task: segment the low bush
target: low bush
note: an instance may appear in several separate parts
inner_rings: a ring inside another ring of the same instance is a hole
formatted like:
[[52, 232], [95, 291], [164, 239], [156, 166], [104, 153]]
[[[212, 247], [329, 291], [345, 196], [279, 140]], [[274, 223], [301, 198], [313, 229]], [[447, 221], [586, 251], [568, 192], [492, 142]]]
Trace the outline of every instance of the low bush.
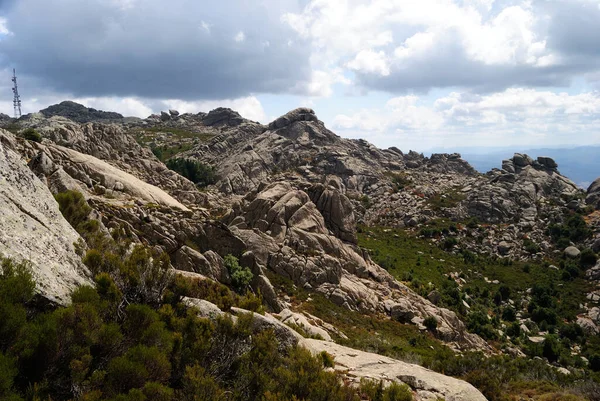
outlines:
[[88, 217], [92, 210], [81, 193], [76, 191], [66, 191], [55, 195], [55, 198], [59, 205], [59, 209], [66, 220], [78, 231], [83, 228], [83, 224], [88, 221]]
[[324, 368], [325, 367], [332, 368], [335, 366], [334, 357], [330, 354], [325, 351], [323, 351], [318, 355], [320, 355], [323, 363]]
[[249, 285], [253, 278], [253, 275], [249, 268], [240, 266], [238, 260], [235, 256], [228, 254], [230, 255], [226, 255], [224, 259], [225, 265], [231, 277], [232, 283], [233, 288], [239, 293], [245, 293]]
[[429, 316], [425, 318], [423, 324], [429, 331], [434, 332], [436, 331], [438, 324], [438, 323], [437, 319], [433, 316]]
[[[337, 373], [324, 370], [324, 365], [332, 365], [332, 358], [328, 355], [314, 356], [308, 351], [299, 347], [282, 348], [271, 330], [253, 333], [251, 314], [239, 316], [236, 322], [224, 317], [211, 321], [197, 317], [195, 312], [177, 304], [173, 306], [166, 304], [153, 305], [131, 302], [124, 306], [116, 289], [117, 285], [106, 272], [97, 276], [97, 288], [81, 287], [73, 292], [71, 306], [45, 312], [28, 308], [35, 286], [27, 264], [18, 264], [2, 258], [2, 269], [0, 273], [0, 399], [9, 401], [78, 399], [87, 401], [146, 400], [160, 401], [191, 400], [302, 400], [359, 401], [357, 391], [340, 380]], [[387, 400], [405, 400], [395, 394], [402, 394], [396, 388], [386, 391]], [[110, 312], [120, 308], [121, 314]]]
[[360, 390], [361, 397], [373, 401], [412, 401], [413, 399], [412, 393], [409, 387], [406, 384], [390, 383], [385, 386], [382, 381], [376, 381], [365, 379], [361, 379], [359, 388]]
[[211, 185], [217, 182], [217, 175], [214, 167], [194, 160], [181, 158], [175, 158], [167, 161], [166, 164], [168, 168], [180, 174], [201, 187]]
[[576, 213], [572, 213], [567, 216], [562, 224], [551, 224], [548, 228], [548, 233], [556, 245], [562, 248], [566, 248], [569, 244], [571, 242], [577, 243], [583, 241], [591, 236], [592, 232], [581, 215]]
[[35, 129], [31, 128], [27, 128], [20, 133], [20, 136], [24, 138], [25, 139], [38, 143], [42, 141], [42, 136]]

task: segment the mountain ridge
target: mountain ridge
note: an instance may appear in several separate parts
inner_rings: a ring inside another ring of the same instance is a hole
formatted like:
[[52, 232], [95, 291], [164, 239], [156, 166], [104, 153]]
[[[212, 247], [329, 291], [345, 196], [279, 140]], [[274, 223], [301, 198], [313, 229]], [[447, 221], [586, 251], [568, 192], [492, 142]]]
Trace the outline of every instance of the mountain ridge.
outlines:
[[[580, 379], [580, 369], [596, 352], [593, 344], [554, 335], [575, 324], [590, 337], [599, 332], [597, 280], [600, 267], [590, 257], [600, 250], [597, 184], [587, 194], [560, 173], [554, 159], [515, 154], [500, 167], [481, 175], [458, 154], [435, 154], [428, 158], [416, 152], [405, 153], [396, 148], [380, 149], [364, 140], [345, 139], [331, 132], [310, 108], [295, 109], [265, 125], [245, 119], [232, 110], [220, 108], [207, 113], [181, 114], [174, 109], [148, 118], [78, 123], [61, 116], [30, 115], [18, 121], [17, 135], [33, 128], [42, 138], [39, 144], [5, 134], [5, 140], [25, 160], [39, 160], [30, 166], [55, 195], [69, 191], [81, 191], [101, 229], [114, 234], [125, 231], [130, 241], [164, 251], [175, 274], [235, 287], [239, 276], [226, 267], [232, 257], [249, 273], [248, 290], [261, 294], [267, 320], [293, 314], [299, 332], [324, 330], [334, 341], [371, 351], [385, 349], [393, 356], [404, 356], [402, 347], [424, 353], [418, 342], [426, 342], [439, 352], [426, 366], [435, 367], [435, 359], [448, 352], [455, 358], [478, 350], [497, 362], [495, 355], [510, 355], [519, 358], [544, 356], [543, 370]], [[392, 334], [376, 348], [365, 344], [360, 325], [347, 322], [366, 318], [379, 329], [367, 336], [372, 341], [391, 324], [395, 330], [408, 331], [414, 339], [389, 350], [385, 344], [408, 340]], [[169, 160], [178, 160], [214, 173], [214, 180], [197, 185], [168, 167]], [[426, 378], [397, 377], [388, 379], [408, 384], [417, 399], [431, 399]], [[457, 391], [443, 386], [432, 392], [447, 399], [468, 400]], [[562, 362], [534, 344], [559, 342]], [[191, 302], [207, 309], [206, 315], [228, 313], [202, 299]], [[496, 390], [481, 390], [492, 400]]]

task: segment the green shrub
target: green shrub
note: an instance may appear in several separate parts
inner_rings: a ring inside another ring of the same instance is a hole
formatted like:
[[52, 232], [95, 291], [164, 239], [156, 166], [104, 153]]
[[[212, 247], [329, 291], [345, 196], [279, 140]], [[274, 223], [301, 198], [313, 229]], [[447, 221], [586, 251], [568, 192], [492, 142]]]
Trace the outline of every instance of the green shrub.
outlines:
[[35, 129], [31, 128], [26, 129], [20, 133], [20, 136], [28, 140], [39, 143], [42, 141], [42, 137]]
[[322, 360], [324, 368], [325, 367], [332, 368], [335, 366], [334, 357], [330, 354], [325, 351], [323, 351], [319, 354]]
[[588, 268], [595, 265], [597, 261], [597, 256], [591, 249], [587, 248], [586, 248], [581, 251], [580, 258], [580, 266], [584, 269]]
[[409, 177], [404, 173], [389, 173], [388, 175], [390, 178], [393, 185], [393, 188], [394, 192], [397, 192], [404, 189], [412, 184], [412, 179]]
[[600, 354], [593, 354], [588, 358], [590, 367], [592, 370], [597, 372], [600, 371]]
[[203, 187], [216, 183], [217, 179], [215, 168], [194, 160], [179, 158], [175, 158], [167, 161], [166, 165], [170, 169], [178, 173], [187, 178], [198, 186]]
[[552, 335], [546, 336], [543, 344], [542, 355], [547, 358], [549, 362], [553, 362], [557, 361], [560, 355], [561, 351], [561, 347], [560, 343], [556, 337]]
[[362, 195], [359, 199], [362, 205], [365, 209], [368, 209], [372, 207], [372, 202], [369, 196], [365, 194], [366, 195]]
[[517, 337], [519, 337], [521, 334], [521, 330], [520, 325], [518, 322], [514, 322], [509, 326], [507, 327], [506, 331], [506, 335], [514, 338]]
[[527, 252], [531, 254], [536, 254], [540, 252], [541, 250], [540, 246], [534, 242], [530, 239], [526, 238], [523, 242], [523, 246], [526, 252]]
[[55, 198], [59, 205], [60, 210], [65, 219], [70, 223], [72, 227], [78, 230], [83, 227], [83, 224], [88, 221], [88, 217], [92, 210], [81, 193], [76, 191], [66, 191], [55, 195]]
[[566, 217], [562, 224], [551, 224], [548, 228], [548, 233], [556, 244], [561, 248], [566, 248], [570, 242], [578, 243], [590, 237], [592, 233], [582, 216], [576, 213], [572, 213]]
[[457, 238], [453, 237], [449, 237], [445, 239], [443, 245], [444, 249], [449, 250], [453, 248], [454, 246], [458, 245], [458, 241]]
[[[84, 285], [73, 292], [71, 306], [45, 311], [25, 308], [33, 298], [34, 284], [25, 264], [17, 264], [3, 259], [0, 274], [0, 399], [9, 401], [36, 400], [129, 401], [220, 400], [240, 401], [249, 399], [285, 401], [300, 397], [307, 400], [358, 401], [355, 390], [341, 381], [337, 373], [324, 370], [324, 365], [332, 362], [325, 355], [315, 356], [305, 349], [280, 345], [272, 330], [252, 331], [253, 314], [238, 316], [237, 321], [224, 317], [212, 321], [198, 317], [194, 311], [175, 301], [173, 306], [160, 302], [140, 304], [134, 300], [145, 301], [144, 270], [148, 267], [150, 250], [133, 250], [112, 273], [100, 272], [96, 275], [97, 289]], [[261, 297], [247, 297], [247, 302], [254, 303]], [[105, 265], [100, 251], [98, 266]]]
[[158, 147], [151, 147], [151, 150], [154, 155], [160, 160], [163, 160], [163, 149]]
[[30, 266], [26, 263], [16, 263], [8, 259], [4, 259], [0, 255], [0, 351], [6, 350], [17, 337], [27, 322], [27, 310], [24, 305], [33, 299], [35, 286], [30, 270]]
[[401, 384], [394, 382], [389, 385], [384, 391], [383, 400], [386, 401], [412, 401], [413, 399], [412, 393], [409, 387], [405, 384]]
[[488, 340], [495, 340], [498, 338], [498, 334], [491, 322], [486, 311], [482, 309], [475, 309], [470, 312], [467, 317], [467, 328], [472, 332], [479, 335], [484, 338]]
[[510, 322], [514, 322], [517, 318], [515, 309], [512, 307], [508, 306], [503, 309], [502, 314], [502, 319], [505, 321]]
[[394, 382], [390, 383], [386, 386], [384, 386], [383, 381], [375, 381], [362, 378], [360, 382], [360, 386], [359, 386], [361, 397], [365, 398], [371, 401], [412, 401], [413, 399], [412, 393], [409, 387], [405, 384], [401, 384]]
[[483, 369], [480, 369], [469, 372], [465, 378], [465, 380], [480, 390], [483, 395], [490, 401], [500, 401], [502, 396], [503, 391], [501, 390], [499, 378], [492, 372], [487, 371]]
[[226, 267], [231, 277], [232, 285], [236, 292], [241, 293], [245, 293], [249, 285], [253, 278], [253, 274], [249, 268], [240, 266], [237, 258], [230, 254], [225, 256], [224, 261]]
[[438, 324], [438, 323], [437, 319], [433, 316], [429, 316], [425, 318], [423, 324], [428, 330], [432, 332], [436, 331]]
[[583, 328], [576, 323], [566, 324], [561, 326], [559, 330], [559, 334], [561, 338], [567, 338], [572, 341], [577, 342], [583, 342], [584, 336]]
[[10, 397], [16, 397], [16, 394], [13, 393], [13, 382], [18, 372], [18, 370], [15, 365], [15, 361], [11, 358], [4, 355], [5, 354], [0, 353], [0, 399], [7, 400], [14, 399]]
[[183, 388], [182, 393], [184, 401], [210, 401], [223, 399], [224, 391], [210, 374], [200, 365], [196, 364], [196, 365], [186, 367], [185, 375], [183, 379]]

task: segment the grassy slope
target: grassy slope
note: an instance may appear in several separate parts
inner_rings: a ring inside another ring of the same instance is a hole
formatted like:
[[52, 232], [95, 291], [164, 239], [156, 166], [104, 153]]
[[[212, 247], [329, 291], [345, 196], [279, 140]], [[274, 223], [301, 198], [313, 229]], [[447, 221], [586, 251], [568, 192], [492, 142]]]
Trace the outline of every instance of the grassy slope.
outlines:
[[214, 135], [203, 133], [198, 133], [178, 128], [162, 127], [150, 127], [152, 128], [136, 129], [130, 133], [134, 136], [140, 145], [150, 147], [154, 141], [156, 134], [163, 133], [171, 134], [172, 139], [177, 140], [188, 139], [192, 139], [194, 142], [189, 142], [158, 147], [161, 156], [160, 158], [163, 162], [180, 153], [190, 150], [195, 144], [209, 141]]
[[[403, 230], [380, 227], [362, 227], [359, 233], [359, 244], [369, 250], [374, 260], [383, 266], [399, 280], [407, 282], [416, 290], [424, 294], [428, 283], [432, 283], [435, 289], [441, 289], [448, 285], [448, 274], [455, 272], [466, 280], [461, 292], [474, 294], [486, 289], [492, 297], [501, 285], [509, 286], [514, 301], [519, 301], [528, 289], [538, 283], [552, 285], [560, 289], [559, 316], [573, 318], [579, 311], [579, 304], [585, 302], [585, 292], [590, 284], [585, 280], [580, 278], [572, 281], [561, 281], [561, 271], [547, 267], [553, 262], [558, 266], [558, 262], [549, 260], [544, 263], [525, 263], [479, 256], [472, 262], [466, 261], [464, 256], [457, 251], [460, 244], [451, 252], [445, 251], [429, 240], [416, 237], [414, 233]], [[493, 280], [498, 280], [500, 284], [492, 284]], [[455, 311], [463, 313], [462, 308]]]

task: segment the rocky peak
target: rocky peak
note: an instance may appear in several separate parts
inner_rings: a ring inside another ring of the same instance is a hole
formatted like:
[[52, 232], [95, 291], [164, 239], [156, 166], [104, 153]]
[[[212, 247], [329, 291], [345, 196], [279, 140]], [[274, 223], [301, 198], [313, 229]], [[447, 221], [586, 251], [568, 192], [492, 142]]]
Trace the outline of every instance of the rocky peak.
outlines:
[[239, 113], [229, 108], [224, 108], [220, 107], [210, 111], [210, 112], [203, 117], [202, 122], [207, 126], [225, 126], [234, 127], [242, 124], [245, 120]]
[[459, 153], [454, 153], [450, 154], [446, 153], [440, 154], [432, 154], [428, 164], [430, 169], [442, 173], [454, 172], [466, 175], [477, 175], [477, 172], [468, 162], [463, 159]]
[[64, 101], [60, 103], [49, 107], [40, 111], [45, 117], [60, 116], [65, 117], [75, 122], [84, 123], [95, 121], [118, 120], [123, 119], [123, 115], [113, 112], [107, 112], [85, 107], [84, 105], [71, 101]]
[[600, 209], [600, 177], [599, 177], [591, 184], [587, 190], [587, 194], [586, 203], [595, 207], [596, 209]]
[[530, 166], [535, 169], [540, 171], [557, 172], [558, 164], [550, 157], [541, 156], [534, 160], [528, 155], [519, 153], [515, 153], [511, 159], [503, 160], [502, 163], [502, 170], [509, 173], [519, 173]]
[[291, 125], [296, 122], [301, 121], [312, 121], [316, 122], [319, 121], [313, 109], [307, 108], [298, 108], [289, 112], [272, 122], [268, 126], [270, 130], [280, 129]]

